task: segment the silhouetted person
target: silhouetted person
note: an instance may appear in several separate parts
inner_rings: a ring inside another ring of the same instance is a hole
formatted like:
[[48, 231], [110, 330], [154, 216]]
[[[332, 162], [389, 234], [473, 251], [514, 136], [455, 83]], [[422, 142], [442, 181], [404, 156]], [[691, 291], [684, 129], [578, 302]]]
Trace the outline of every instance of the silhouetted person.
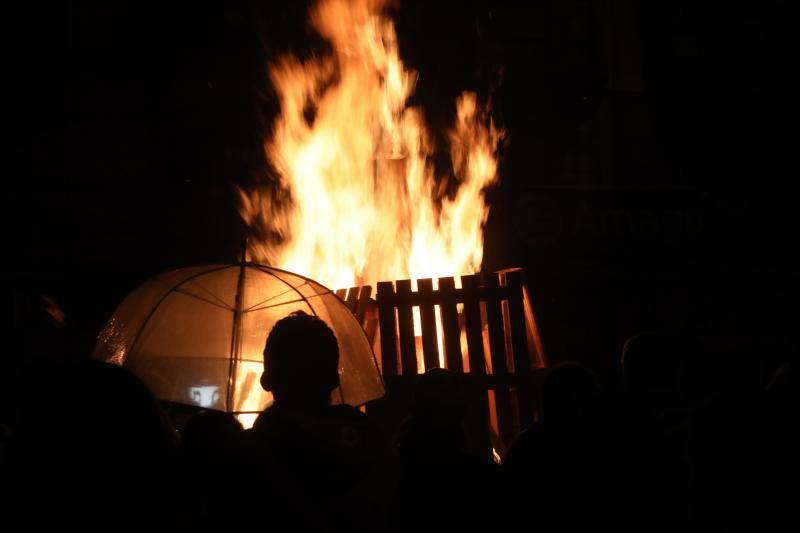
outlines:
[[765, 391], [731, 386], [718, 393], [696, 409], [692, 416], [690, 448], [693, 478], [693, 519], [696, 529], [714, 528], [731, 531], [755, 531], [793, 530], [797, 528], [796, 491], [789, 488], [796, 484], [798, 477], [799, 424], [796, 379], [792, 374], [793, 365], [789, 361], [774, 374]]
[[402, 474], [398, 497], [399, 531], [437, 531], [490, 529], [499, 513], [497, 506], [498, 480], [497, 467], [486, 458], [473, 457], [466, 450], [463, 424], [467, 400], [460, 375], [441, 369], [433, 369], [420, 376], [414, 392], [408, 419], [404, 422], [398, 442], [402, 465]]
[[22, 408], [21, 400], [41, 378], [42, 374], [53, 365], [66, 363], [69, 359], [69, 346], [68, 325], [64, 313], [54, 300], [46, 296], [37, 294], [14, 298], [14, 321], [8, 334], [4, 336], [3, 348], [8, 356], [0, 357], [0, 424], [16, 425]]
[[230, 451], [231, 444], [243, 429], [242, 425], [232, 414], [218, 411], [202, 411], [190, 417], [181, 433], [179, 451], [184, 460], [191, 462], [204, 462], [209, 458], [225, 454]]
[[11, 523], [26, 531], [50, 530], [73, 531], [150, 531], [173, 530], [179, 525], [174, 502], [176, 487], [173, 476], [177, 440], [164, 412], [145, 385], [137, 378], [121, 367], [97, 361], [84, 361], [43, 373], [27, 401], [18, 427], [9, 446], [3, 479], [12, 490]]
[[224, 480], [226, 469], [232, 459], [237, 441], [244, 428], [232, 414], [218, 411], [202, 411], [190, 417], [181, 433], [179, 452], [183, 505], [185, 512], [184, 524], [187, 531], [195, 531], [202, 529], [209, 505], [209, 499], [215, 496]]
[[782, 364], [775, 372], [772, 376], [767, 386], [767, 391], [774, 400], [788, 406], [796, 404], [800, 398], [800, 383], [798, 383], [797, 366], [796, 356]]
[[625, 390], [635, 414], [647, 417], [659, 417], [685, 410], [685, 383], [682, 363], [673, 342], [663, 335], [652, 332], [644, 332], [636, 335], [627, 340], [623, 348], [621, 363]]
[[320, 319], [298, 311], [277, 322], [269, 333], [264, 352], [264, 371], [261, 381], [264, 388], [273, 394], [274, 403], [260, 414], [251, 430], [246, 431], [235, 457], [232, 487], [236, 487], [222, 516], [218, 516], [227, 526], [268, 528], [278, 531], [359, 530], [380, 530], [386, 525], [373, 522], [378, 506], [387, 502], [369, 502], [379, 491], [375, 479], [384, 454], [384, 443], [380, 433], [364, 414], [349, 405], [331, 405], [331, 395], [339, 385], [339, 347], [333, 331]]
[[772, 445], [763, 445], [770, 440], [763, 393], [759, 391], [725, 390], [717, 393], [695, 409], [690, 418], [689, 453], [692, 468], [691, 505], [693, 527], [698, 530], [764, 530], [763, 524], [759, 523], [762, 510], [761, 496], [770, 488], [765, 484], [765, 453], [774, 454], [779, 448]]
[[796, 510], [796, 492], [785, 487], [795, 486], [800, 478], [800, 389], [798, 382], [798, 362], [796, 352], [791, 360], [782, 365], [771, 379], [767, 389], [766, 407], [768, 411], [765, 415], [767, 430], [761, 457], [768, 459], [762, 466], [763, 476], [760, 480], [766, 489], [762, 495], [764, 513], [769, 513], [768, 520], [764, 520], [766, 527], [797, 529], [800, 519]]
[[620, 471], [616, 478], [620, 499], [625, 502], [626, 508], [620, 528], [629, 530], [672, 531], [687, 529], [689, 517], [689, 487], [688, 438], [685, 380], [682, 363], [674, 340], [658, 333], [648, 332], [631, 337], [624, 345], [621, 361], [624, 386], [624, 400], [616, 426], [617, 448]]
[[551, 368], [546, 374], [541, 393], [542, 403], [540, 420], [522, 434], [510, 447], [503, 465], [515, 509], [531, 514], [520, 519], [527, 520], [538, 529], [548, 531], [572, 531], [602, 528], [605, 518], [600, 514], [607, 511], [603, 498], [608, 491], [601, 481], [601, 461], [607, 445], [600, 405], [600, 388], [597, 378], [591, 370], [577, 363], [562, 363]]

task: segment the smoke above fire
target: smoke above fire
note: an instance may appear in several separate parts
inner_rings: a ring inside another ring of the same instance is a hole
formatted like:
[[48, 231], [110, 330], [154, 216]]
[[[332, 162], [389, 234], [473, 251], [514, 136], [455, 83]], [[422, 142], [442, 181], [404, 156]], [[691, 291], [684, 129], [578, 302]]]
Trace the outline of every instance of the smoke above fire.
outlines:
[[377, 281], [470, 274], [480, 269], [483, 253], [483, 226], [489, 213], [483, 191], [498, 180], [497, 147], [503, 137], [474, 93], [465, 92], [456, 99], [456, 119], [447, 136], [453, 170], [436, 177], [431, 159], [434, 150], [420, 109], [406, 105], [417, 81], [417, 73], [406, 69], [400, 57], [394, 24], [385, 11], [386, 0], [323, 0], [310, 10], [311, 27], [331, 44], [332, 53], [302, 61], [293, 55], [285, 55], [270, 65], [270, 78], [279, 98], [280, 112], [265, 143], [266, 156], [277, 173], [278, 182], [240, 191], [240, 213], [253, 230], [249, 252], [258, 261], [307, 276], [333, 288], [373, 284]]

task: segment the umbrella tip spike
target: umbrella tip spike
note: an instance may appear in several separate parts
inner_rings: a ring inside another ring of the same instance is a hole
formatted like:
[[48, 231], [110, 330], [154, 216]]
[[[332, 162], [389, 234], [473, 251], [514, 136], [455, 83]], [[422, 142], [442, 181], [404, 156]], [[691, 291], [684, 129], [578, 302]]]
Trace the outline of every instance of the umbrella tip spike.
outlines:
[[249, 247], [248, 246], [249, 240], [248, 236], [243, 239], [241, 254], [241, 258], [240, 259], [241, 265], [245, 265], [248, 261], [248, 251]]

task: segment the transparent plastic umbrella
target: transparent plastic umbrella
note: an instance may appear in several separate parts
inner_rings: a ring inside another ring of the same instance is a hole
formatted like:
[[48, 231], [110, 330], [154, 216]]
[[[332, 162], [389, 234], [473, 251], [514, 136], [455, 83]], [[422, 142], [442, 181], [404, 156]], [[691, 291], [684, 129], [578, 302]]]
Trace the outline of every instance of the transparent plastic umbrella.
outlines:
[[93, 357], [122, 365], [144, 380], [158, 399], [240, 414], [260, 412], [271, 402], [271, 395], [261, 388], [259, 379], [263, 369], [263, 351], [267, 335], [276, 321], [297, 310], [318, 316], [333, 329], [340, 347], [340, 386], [332, 395], [333, 402], [358, 406], [383, 395], [384, 388], [372, 349], [363, 330], [351, 312], [337, 296], [319, 283], [299, 275], [251, 262], [183, 268], [159, 275], [134, 290], [118, 307], [99, 335]]

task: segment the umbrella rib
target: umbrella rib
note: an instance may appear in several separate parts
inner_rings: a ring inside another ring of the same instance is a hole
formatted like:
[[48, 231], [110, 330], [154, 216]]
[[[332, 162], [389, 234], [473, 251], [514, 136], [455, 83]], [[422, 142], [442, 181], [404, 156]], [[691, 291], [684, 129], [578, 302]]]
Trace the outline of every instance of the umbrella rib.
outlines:
[[189, 292], [185, 290], [181, 289], [175, 289], [174, 293], [178, 293], [192, 297], [197, 299], [228, 311], [234, 311], [234, 309], [225, 303], [219, 303], [214, 301]]
[[246, 263], [243, 257], [240, 267], [235, 298], [235, 303], [231, 341], [228, 384], [226, 398], [226, 409], [228, 412], [233, 411], [232, 405], [234, 390], [234, 375], [236, 358], [240, 357], [241, 343], [241, 318], [243, 313], [242, 306], [244, 298]]
[[[272, 272], [266, 271], [268, 270], [258, 269], [265, 273], [272, 276], [276, 279], [283, 283], [291, 289], [289, 290], [295, 290], [300, 296], [300, 300], [295, 301], [304, 301], [314, 316], [318, 316], [316, 312], [312, 306], [308, 303], [308, 299], [304, 296], [293, 286], [288, 282], [282, 278], [276, 275]], [[305, 278], [303, 279], [306, 279], [305, 284], [309, 281]], [[294, 303], [292, 302], [284, 302], [287, 303]]]
[[[291, 292], [297, 289], [292, 288], [270, 297], [266, 299], [251, 306], [242, 312], [248, 312], [274, 299], [284, 295]], [[307, 284], [307, 282], [303, 282], [305, 283], [298, 286], [299, 287]]]
[[[132, 353], [134, 348], [138, 342], [142, 333], [156, 311], [166, 299], [169, 296], [185, 283], [203, 275], [232, 267], [229, 265], [224, 265], [197, 273], [181, 281], [170, 288], [164, 294], [150, 311], [140, 327], [137, 331], [126, 354], [125, 359]], [[156, 278], [152, 281], [158, 281]]]
[[[192, 284], [205, 292], [209, 295], [216, 300], [227, 309], [232, 309], [225, 301], [213, 293], [207, 288], [193, 281], [192, 280]], [[178, 292], [185, 292], [189, 294], [187, 291], [181, 291], [179, 288]]]
[[[296, 299], [282, 302], [253, 309], [253, 307], [243, 312], [253, 312], [272, 308], [299, 302], [304, 302], [308, 303], [308, 299], [319, 297], [324, 295], [322, 294], [319, 295], [314, 295], [307, 297], [300, 296], [302, 297]], [[309, 305], [313, 312], [313, 308]], [[329, 294], [328, 292], [324, 294]], [[316, 316], [316, 313], [313, 314]]]
[[[177, 359], [190, 359], [196, 361], [200, 360], [209, 361], [217, 361], [223, 357], [216, 355], [202, 355], [198, 356], [177, 356]], [[263, 363], [263, 361], [250, 358], [240, 358], [239, 361], [257, 363]]]
[[340, 399], [342, 404], [345, 404], [343, 389], [342, 385], [341, 384], [341, 379], [338, 387]]

